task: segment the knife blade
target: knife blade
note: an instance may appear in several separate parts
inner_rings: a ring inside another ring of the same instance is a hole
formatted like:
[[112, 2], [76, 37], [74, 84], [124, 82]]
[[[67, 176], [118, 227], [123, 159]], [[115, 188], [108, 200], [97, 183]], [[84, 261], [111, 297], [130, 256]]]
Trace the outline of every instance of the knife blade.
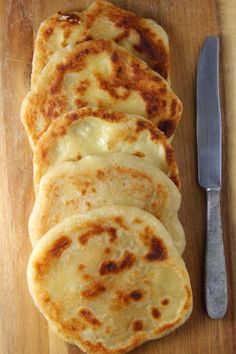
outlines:
[[197, 142], [198, 164], [198, 178], [200, 186], [206, 189], [207, 195], [207, 233], [205, 263], [205, 302], [207, 311], [209, 316], [214, 319], [219, 319], [223, 317], [227, 308], [227, 279], [222, 231], [221, 220], [220, 198], [221, 184], [221, 114], [219, 94], [219, 40], [217, 36], [209, 36], [205, 41], [201, 51], [198, 65], [196, 101], [197, 105]]

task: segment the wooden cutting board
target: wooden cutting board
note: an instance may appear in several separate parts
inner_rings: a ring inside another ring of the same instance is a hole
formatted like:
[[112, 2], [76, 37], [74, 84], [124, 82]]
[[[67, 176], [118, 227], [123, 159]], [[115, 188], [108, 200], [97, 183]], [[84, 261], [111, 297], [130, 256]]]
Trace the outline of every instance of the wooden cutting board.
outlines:
[[[234, 178], [236, 167], [236, 97], [236, 0], [215, 1], [211, 0], [131, 0], [129, 1], [113, 1], [118, 5], [136, 12], [141, 16], [153, 18], [165, 28], [170, 39], [172, 72], [171, 72], [173, 87], [184, 103], [183, 118], [174, 140], [182, 181], [183, 200], [180, 216], [186, 230], [187, 248], [184, 256], [191, 278], [194, 300], [194, 311], [188, 323], [166, 338], [148, 343], [136, 350], [136, 354], [152, 354], [156, 353], [169, 354], [236, 354], [236, 324], [235, 320], [236, 308], [236, 264], [235, 260], [236, 242], [235, 236], [236, 224], [236, 190]], [[30, 85], [31, 64], [33, 48], [33, 39], [41, 21], [58, 10], [83, 9], [93, 1], [14, 0], [0, 0], [1, 72], [0, 98], [1, 102], [0, 141], [0, 205], [1, 209], [0, 220], [1, 236], [0, 245], [0, 278], [1, 282], [0, 299], [0, 354], [77, 354], [82, 352], [74, 346], [65, 344], [49, 330], [45, 321], [35, 308], [28, 292], [26, 278], [26, 267], [31, 248], [27, 233], [27, 220], [33, 204], [32, 167], [32, 157], [25, 133], [19, 119], [20, 104]], [[206, 227], [206, 211], [205, 194], [197, 184], [195, 110], [195, 89], [196, 67], [200, 48], [205, 37], [211, 34], [219, 34], [221, 41], [221, 86], [223, 125], [223, 179], [222, 212], [229, 285], [229, 305], [227, 314], [223, 320], [214, 321], [209, 319], [204, 309], [203, 288], [204, 250]]]

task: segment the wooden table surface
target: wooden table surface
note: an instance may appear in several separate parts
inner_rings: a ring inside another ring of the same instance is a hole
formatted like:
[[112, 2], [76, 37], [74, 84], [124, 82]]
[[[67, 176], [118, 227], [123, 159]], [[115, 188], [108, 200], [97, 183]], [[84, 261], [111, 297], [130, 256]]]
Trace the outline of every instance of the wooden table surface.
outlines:
[[[217, 1], [209, 0], [131, 0], [114, 2], [143, 16], [155, 19], [167, 30], [170, 39], [173, 87], [184, 103], [184, 112], [182, 121], [174, 140], [182, 181], [183, 200], [180, 216], [186, 230], [187, 246], [184, 256], [191, 277], [194, 299], [194, 311], [188, 323], [166, 338], [148, 343], [137, 349], [134, 353], [191, 354], [236, 354], [236, 252], [236, 176], [236, 48], [236, 0]], [[19, 112], [21, 101], [29, 89], [34, 36], [41, 21], [58, 10], [82, 9], [93, 1], [33, 0], [0, 0], [1, 87], [0, 142], [0, 226], [1, 230], [0, 253], [0, 354], [77, 354], [81, 351], [74, 346], [65, 344], [48, 329], [46, 322], [37, 311], [28, 292], [26, 278], [26, 267], [31, 248], [27, 232], [27, 220], [33, 204], [32, 165], [32, 157], [25, 133], [19, 119]], [[196, 67], [200, 48], [205, 37], [211, 34], [219, 34], [221, 41], [221, 87], [223, 126], [223, 179], [222, 212], [229, 285], [229, 305], [227, 314], [223, 320], [214, 321], [208, 318], [204, 310], [203, 287], [204, 247], [206, 228], [206, 210], [205, 195], [197, 183], [195, 113], [195, 89]]]

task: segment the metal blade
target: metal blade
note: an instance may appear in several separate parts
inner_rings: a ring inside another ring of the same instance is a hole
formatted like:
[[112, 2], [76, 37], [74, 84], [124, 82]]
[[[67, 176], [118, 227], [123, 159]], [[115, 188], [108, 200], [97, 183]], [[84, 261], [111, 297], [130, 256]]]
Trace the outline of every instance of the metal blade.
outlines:
[[219, 60], [219, 41], [217, 36], [209, 36], [204, 43], [199, 59], [197, 77], [197, 140], [198, 162], [198, 175], [199, 183], [202, 187], [220, 189], [221, 185], [221, 116], [219, 94], [219, 76], [218, 72]]

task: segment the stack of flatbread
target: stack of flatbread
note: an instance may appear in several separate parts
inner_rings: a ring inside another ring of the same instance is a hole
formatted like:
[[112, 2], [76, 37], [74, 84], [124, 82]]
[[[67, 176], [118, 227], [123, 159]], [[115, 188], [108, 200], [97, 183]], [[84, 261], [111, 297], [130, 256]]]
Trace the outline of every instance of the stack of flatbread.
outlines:
[[59, 13], [48, 18], [41, 25], [36, 36], [31, 84], [31, 89], [23, 101], [21, 115], [33, 153], [34, 183], [36, 199], [29, 221], [29, 234], [33, 247], [28, 266], [28, 281], [30, 292], [36, 305], [47, 320], [51, 328], [65, 340], [78, 346], [87, 353], [124, 353], [149, 340], [159, 338], [171, 332], [186, 321], [192, 310], [192, 294], [188, 273], [181, 256], [185, 247], [185, 236], [178, 215], [181, 200], [179, 174], [173, 149], [170, 143], [181, 116], [182, 104], [170, 86], [170, 70], [168, 37], [164, 30], [152, 20], [143, 19], [108, 2], [99, 0], [82, 12]]

